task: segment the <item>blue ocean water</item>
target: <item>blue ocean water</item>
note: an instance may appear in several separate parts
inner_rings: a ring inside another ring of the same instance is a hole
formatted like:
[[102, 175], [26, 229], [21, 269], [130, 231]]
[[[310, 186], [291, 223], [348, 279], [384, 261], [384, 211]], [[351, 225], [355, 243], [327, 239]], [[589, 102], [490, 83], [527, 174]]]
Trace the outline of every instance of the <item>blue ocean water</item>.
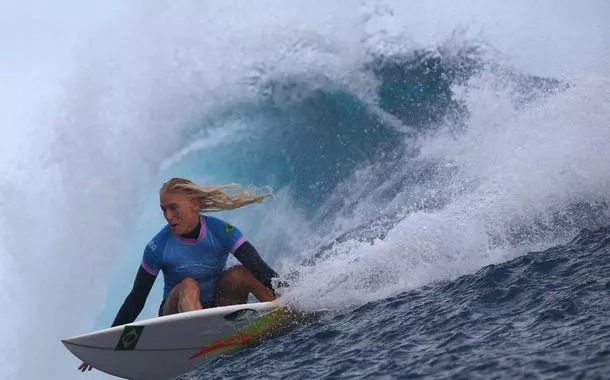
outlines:
[[[13, 2], [1, 7], [0, 163], [0, 302], [5, 305], [0, 335], [9, 343], [0, 353], [0, 379], [107, 379], [99, 370], [84, 375], [75, 370], [79, 363], [61, 344], [59, 340], [109, 326], [130, 289], [145, 245], [163, 226], [157, 192], [162, 182], [173, 176], [189, 177], [203, 185], [236, 182], [262, 190], [273, 188], [274, 200], [218, 215], [237, 226], [290, 286], [283, 291], [282, 301], [303, 312], [325, 311], [321, 318], [264, 344], [207, 364], [185, 378], [258, 377], [399, 378], [403, 377], [510, 378], [605, 377], [605, 250], [599, 248], [610, 222], [610, 128], [608, 1], [467, 2], [339, 1], [108, 1], [82, 7], [73, 0], [61, 0], [50, 5]], [[163, 282], [159, 277], [139, 318], [156, 316]]]
[[531, 252], [505, 263], [488, 266], [472, 274], [426, 286], [385, 299], [369, 303], [354, 310], [324, 317], [312, 324], [300, 326], [287, 335], [267, 341], [257, 347], [215, 360], [185, 378], [285, 378], [304, 379], [319, 378], [492, 379], [606, 379], [610, 370], [610, 308], [608, 302], [610, 279], [607, 274], [610, 269], [610, 228], [601, 228], [594, 231], [584, 230], [571, 241], [540, 252]]
[[[422, 50], [399, 56], [374, 56], [361, 68], [378, 79], [376, 104], [329, 80], [321, 87], [311, 88], [310, 79], [290, 78], [264, 84], [259, 102], [224, 111], [214, 122], [223, 123], [230, 119], [249, 125], [247, 144], [242, 140], [189, 154], [170, 170], [204, 171], [223, 166], [232, 168], [214, 178], [250, 183], [264, 183], [288, 193], [313, 242], [307, 242], [304, 255], [288, 246], [273, 263], [284, 263], [282, 275], [292, 286], [286, 293], [287, 303], [306, 311], [327, 310], [320, 319], [256, 346], [206, 364], [183, 379], [230, 378], [427, 378], [502, 379], [525, 378], [608, 378], [610, 329], [608, 308], [610, 235], [607, 203], [604, 197], [574, 197], [531, 211], [524, 205], [514, 214], [495, 216], [485, 204], [504, 201], [498, 193], [511, 192], [522, 173], [511, 173], [512, 180], [488, 193], [477, 193], [487, 178], [466, 178], [455, 164], [424, 154], [427, 142], [441, 135], [457, 145], [473, 126], [468, 102], [456, 95], [456, 88], [491, 75], [495, 90], [509, 88], [508, 102], [518, 113], [570, 91], [571, 83], [514, 72], [489, 61], [478, 45], [468, 43], [460, 51]], [[473, 194], [490, 197], [472, 203], [463, 201]], [[530, 247], [551, 246], [536, 253]], [[489, 218], [481, 229], [478, 218]], [[274, 251], [263, 242], [263, 252]], [[252, 223], [251, 215], [241, 222]]]

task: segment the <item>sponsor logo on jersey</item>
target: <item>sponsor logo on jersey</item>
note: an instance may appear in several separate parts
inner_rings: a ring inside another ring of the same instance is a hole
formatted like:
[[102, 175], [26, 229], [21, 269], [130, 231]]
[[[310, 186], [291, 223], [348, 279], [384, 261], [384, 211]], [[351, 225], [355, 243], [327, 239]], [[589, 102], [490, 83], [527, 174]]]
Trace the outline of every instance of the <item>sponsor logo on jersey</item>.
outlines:
[[234, 228], [231, 224], [226, 224], [224, 229], [225, 233], [230, 235], [233, 232]]

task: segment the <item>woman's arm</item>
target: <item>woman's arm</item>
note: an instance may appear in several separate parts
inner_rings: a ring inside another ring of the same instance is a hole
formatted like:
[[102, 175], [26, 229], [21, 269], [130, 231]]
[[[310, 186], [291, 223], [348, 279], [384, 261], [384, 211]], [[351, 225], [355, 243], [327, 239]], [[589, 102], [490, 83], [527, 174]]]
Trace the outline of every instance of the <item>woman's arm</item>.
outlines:
[[[113, 327], [133, 322], [137, 317], [143, 308], [147, 297], [157, 277], [149, 273], [141, 266], [140, 266], [135, 279], [134, 285], [130, 293], [127, 297], [119, 311], [112, 325]], [[82, 372], [93, 369], [88, 363], [82, 362], [78, 369]]]
[[247, 240], [234, 252], [234, 256], [241, 262], [243, 266], [251, 272], [256, 278], [260, 282], [270, 289], [273, 290], [271, 282], [272, 278], [278, 277], [278, 274], [265, 263], [255, 248]]
[[156, 278], [157, 277], [149, 273], [141, 266], [140, 266], [135, 279], [133, 287], [123, 304], [119, 310], [112, 325], [113, 326], [121, 325], [133, 322], [138, 317], [144, 306], [147, 298]]

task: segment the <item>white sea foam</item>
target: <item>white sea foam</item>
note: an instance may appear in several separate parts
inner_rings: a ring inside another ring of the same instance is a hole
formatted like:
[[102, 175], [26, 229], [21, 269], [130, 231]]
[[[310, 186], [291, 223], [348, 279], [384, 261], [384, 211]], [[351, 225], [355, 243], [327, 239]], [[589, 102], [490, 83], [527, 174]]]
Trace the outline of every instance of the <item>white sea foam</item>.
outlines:
[[[449, 186], [432, 189], [452, 200], [443, 208], [413, 212], [388, 230], [387, 236], [372, 243], [350, 240], [334, 245], [329, 259], [322, 261], [315, 267], [300, 267], [301, 277], [287, 295], [291, 302], [308, 309], [357, 306], [366, 302], [386, 297], [433, 281], [450, 279], [476, 270], [487, 264], [502, 262], [516, 255], [568, 241], [581, 229], [610, 222], [610, 215], [605, 208], [597, 218], [570, 212], [572, 205], [579, 203], [602, 205], [610, 201], [610, 175], [606, 168], [610, 155], [608, 148], [610, 141], [610, 96], [607, 77], [572, 78], [572, 87], [566, 91], [537, 101], [522, 108], [514, 105], [510, 91], [499, 91], [487, 76], [472, 81], [463, 97], [471, 111], [464, 134], [439, 134], [421, 143], [422, 153], [421, 157], [454, 167]], [[374, 204], [375, 194], [361, 197], [359, 208], [364, 209]], [[413, 161], [405, 161], [402, 171], [412, 170]], [[407, 197], [398, 193], [392, 207]], [[560, 217], [568, 214], [568, 222]], [[353, 179], [360, 184], [358, 176]]]
[[[456, 8], [451, 1], [442, 5], [365, 2], [355, 8], [352, 2], [267, 2], [251, 4], [241, 2], [149, 1], [127, 5], [109, 2], [93, 10], [71, 1], [49, 4], [9, 3], [0, 5], [0, 45], [0, 104], [2, 177], [0, 181], [0, 270], [5, 323], [0, 331], [6, 343], [0, 356], [0, 377], [25, 379], [95, 377], [76, 373], [77, 361], [58, 343], [60, 338], [89, 330], [106, 302], [120, 303], [122, 297], [109, 282], [127, 292], [133, 279], [116, 268], [134, 262], [132, 247], [146, 243], [132, 240], [154, 234], [162, 221], [149, 201], [162, 179], [173, 173], [171, 157], [179, 157], [204, 115], [237, 102], [255, 99], [259, 84], [272, 77], [313, 74], [326, 76], [370, 97], [372, 81], [359, 71], [370, 50], [409, 51], [418, 46], [437, 46], [459, 27], [477, 30], [523, 70], [552, 75], [570, 72], [571, 90], [517, 111], [484, 80], [463, 96], [473, 111], [467, 132], [455, 141], [439, 136], [422, 144], [424, 155], [460, 169], [456, 180], [475, 185], [473, 191], [457, 194], [444, 210], [412, 213], [373, 245], [350, 241], [336, 247], [337, 254], [324, 265], [303, 271], [303, 284], [290, 290], [295, 302], [317, 306], [361, 304], [436, 279], [447, 278], [502, 259], [507, 253], [489, 236], [506, 237], [505, 227], [517, 219], [527, 219], [571, 201], [605, 199], [609, 185], [602, 164], [607, 161], [608, 102], [607, 97], [607, 27], [598, 21], [606, 2], [591, 2], [591, 6], [517, 4], [512, 7], [485, 4]], [[290, 198], [288, 188], [276, 205], [276, 216], [252, 232], [256, 239], [277, 242], [290, 236], [322, 242], [328, 237], [314, 234]], [[336, 221], [340, 231], [362, 220]], [[365, 197], [360, 205], [363, 216], [372, 214]], [[575, 17], [556, 19], [557, 12]], [[522, 34], [512, 29], [518, 19]], [[398, 195], [391, 207], [402, 206]], [[597, 69], [600, 77], [585, 77]], [[297, 249], [287, 242], [286, 251]], [[515, 158], [513, 150], [524, 153]]]

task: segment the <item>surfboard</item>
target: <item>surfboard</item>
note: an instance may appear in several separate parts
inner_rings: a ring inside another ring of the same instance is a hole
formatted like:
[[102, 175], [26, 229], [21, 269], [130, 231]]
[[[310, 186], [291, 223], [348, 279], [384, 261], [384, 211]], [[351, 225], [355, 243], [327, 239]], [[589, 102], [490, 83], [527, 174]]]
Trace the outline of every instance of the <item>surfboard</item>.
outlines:
[[292, 313], [273, 302], [262, 302], [212, 308], [159, 317], [101, 330], [62, 340], [67, 349], [80, 359], [97, 369], [112, 375], [128, 379], [145, 379], [154, 380], [169, 379], [197, 368], [204, 362], [220, 355], [230, 353], [256, 343], [265, 338], [285, 330], [294, 318]]

